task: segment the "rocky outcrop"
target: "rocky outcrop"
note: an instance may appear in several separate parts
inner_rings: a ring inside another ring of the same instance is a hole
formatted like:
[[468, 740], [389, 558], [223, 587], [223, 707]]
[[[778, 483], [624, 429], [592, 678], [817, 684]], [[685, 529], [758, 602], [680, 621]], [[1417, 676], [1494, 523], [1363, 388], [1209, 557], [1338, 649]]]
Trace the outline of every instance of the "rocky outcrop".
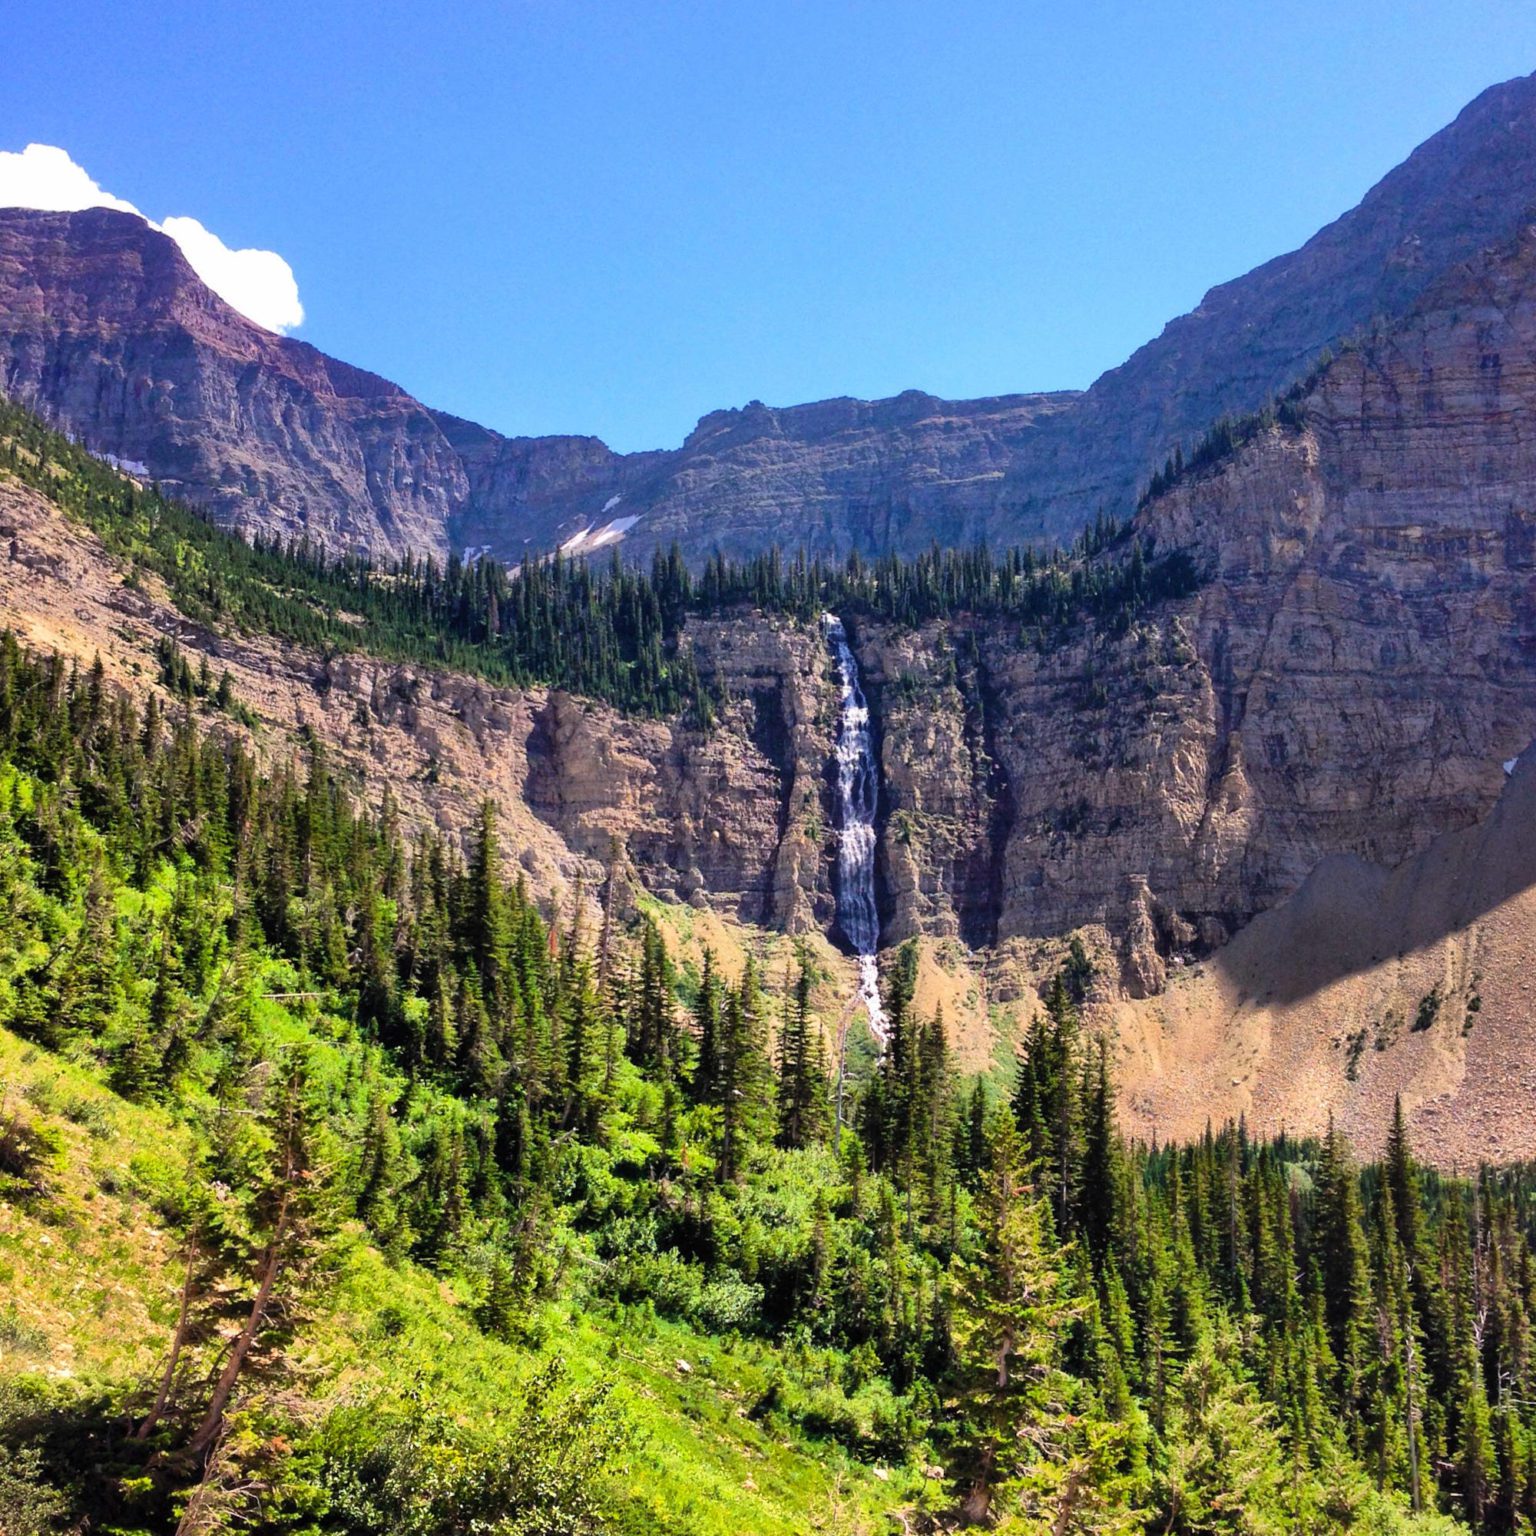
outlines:
[[[1536, 736], [1536, 441], [1528, 429], [1536, 393], [1536, 233], [1448, 276], [1408, 320], [1336, 360], [1304, 403], [1303, 430], [1271, 429], [1219, 468], [1177, 486], [1140, 516], [1144, 537], [1193, 552], [1208, 577], [1195, 597], [1150, 613], [1125, 634], [1085, 630], [1048, 649], [1022, 643], [1008, 625], [959, 623], [924, 647], [930, 675], [943, 646], [974, 645], [990, 706], [989, 751], [1009, 798], [1009, 820], [997, 847], [995, 930], [999, 940], [1101, 924], [1121, 940], [1131, 992], [1156, 992], [1172, 959], [1212, 951], [1249, 919], [1293, 893], [1325, 857], [1347, 851], [1388, 868], [1487, 814], [1504, 781], [1502, 765]], [[885, 744], [893, 807], [943, 799], [974, 778], [953, 749], [966, 733], [958, 690], [926, 689], [914, 750]], [[952, 822], [974, 830], [987, 815], [987, 800], [970, 792]], [[885, 832], [887, 868], [902, 869], [895, 810]], [[879, 705], [898, 723], [889, 675]]]
[[[1150, 508], [1144, 524], [1152, 537], [1201, 550], [1214, 576], [1189, 618], [1211, 713], [1211, 822], [1230, 821], [1229, 848], [1241, 838], [1254, 911], [1296, 887], [1324, 854], [1347, 850], [1390, 866], [1417, 852], [1433, 836], [1485, 815], [1503, 783], [1502, 765], [1536, 734], [1536, 450], [1527, 427], [1536, 393], [1536, 235], [1527, 229], [1512, 245], [1449, 275], [1408, 320], [1333, 364], [1308, 402], [1303, 434], [1274, 434], [1216, 475], [1180, 488]], [[1214, 841], [1206, 864], [1214, 873], [1233, 864]]]
[[[1016, 446], [1024, 435], [1069, 409], [1075, 396], [1070, 392], [954, 402], [912, 390], [892, 399], [869, 402], [845, 398], [779, 409], [755, 401], [741, 409], [717, 411], [702, 419], [679, 450], [646, 457], [643, 475], [623, 483], [623, 511], [639, 519], [626, 536], [637, 555], [678, 542], [687, 550], [745, 556], [775, 545], [835, 558], [852, 549], [873, 553], [967, 542], [988, 526]], [[494, 549], [500, 511], [487, 506], [480, 515]]]
[[918, 631], [866, 624], [854, 636], [867, 692], [871, 698], [879, 743], [881, 832], [877, 862], [885, 943], [894, 945], [921, 933], [961, 940], [976, 949], [996, 940], [998, 857], [1007, 837], [1012, 802], [995, 757], [988, 680], [971, 631], [932, 625]]
[[832, 746], [833, 702], [823, 649], [815, 635], [780, 620], [698, 621], [687, 636], [703, 675], [727, 700], [719, 723], [705, 731], [683, 722], [619, 721], [612, 711], [555, 691], [537, 712], [529, 745], [525, 803], [572, 847], [598, 861], [621, 853], [649, 889], [724, 907], [735, 917], [792, 933], [829, 926], [831, 920], [830, 805], [825, 773]]
[[172, 242], [130, 214], [0, 212], [0, 387], [240, 528], [309, 535], [334, 549], [365, 549], [379, 556], [457, 548], [513, 559], [589, 535], [582, 548], [623, 539], [639, 558], [676, 540], [699, 563], [714, 549], [741, 556], [774, 544], [821, 553], [915, 551], [929, 545], [1067, 538], [1100, 511], [1127, 515], [1154, 465], [1224, 412], [1251, 409], [1307, 371], [1322, 350], [1378, 320], [1402, 317], [1440, 274], [1505, 236], [1536, 198], [1536, 76], [1489, 89], [1346, 214], [1299, 249], [1219, 288], [1088, 390], [949, 402], [914, 390], [883, 401], [838, 399], [780, 409], [754, 403], [706, 415], [680, 448], [621, 456], [593, 437], [510, 438], [424, 407], [395, 386], [244, 321], [197, 281]]
[[305, 343], [273, 335], [236, 313], [197, 278], [174, 243], [134, 214], [101, 209], [62, 214], [15, 209], [0, 211], [0, 389], [101, 451], [133, 466], [228, 525], [269, 535], [306, 536], [333, 551], [363, 551], [385, 557], [411, 550], [445, 554], [449, 516], [468, 491], [463, 467], [429, 413], [395, 384], [326, 356]]

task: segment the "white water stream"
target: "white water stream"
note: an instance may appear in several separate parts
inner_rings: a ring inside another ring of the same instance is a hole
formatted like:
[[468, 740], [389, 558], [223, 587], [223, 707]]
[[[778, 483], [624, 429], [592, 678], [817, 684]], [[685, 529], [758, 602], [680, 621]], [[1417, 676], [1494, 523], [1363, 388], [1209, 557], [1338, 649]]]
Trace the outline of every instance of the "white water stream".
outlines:
[[840, 617], [828, 613], [822, 617], [825, 634], [836, 659], [841, 681], [841, 712], [835, 750], [838, 824], [838, 876], [836, 913], [839, 929], [857, 955], [860, 979], [859, 994], [868, 1014], [871, 1032], [882, 1052], [887, 1042], [887, 1022], [880, 995], [877, 956], [880, 931], [874, 884], [875, 833], [878, 783], [867, 702], [860, 686], [858, 667]]

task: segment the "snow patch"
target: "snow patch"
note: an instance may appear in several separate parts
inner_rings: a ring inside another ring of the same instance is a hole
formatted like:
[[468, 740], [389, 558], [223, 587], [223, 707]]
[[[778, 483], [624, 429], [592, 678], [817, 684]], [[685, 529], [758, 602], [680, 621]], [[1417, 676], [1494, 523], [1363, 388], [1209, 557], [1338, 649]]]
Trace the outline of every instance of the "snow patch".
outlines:
[[603, 514], [609, 512], [622, 501], [622, 495], [612, 495], [605, 503], [602, 509]]
[[589, 525], [562, 543], [560, 549], [562, 554], [586, 554], [618, 543], [640, 519], [641, 514], [633, 514], [610, 520], [600, 528]]
[[103, 462], [121, 473], [143, 480], [149, 479], [149, 471], [147, 465], [140, 461], [124, 459], [109, 453], [95, 455]]
[[1503, 764], [1503, 770], [1506, 776], [1512, 776], [1519, 762], [1519, 757], [1515, 757], [1507, 760]]

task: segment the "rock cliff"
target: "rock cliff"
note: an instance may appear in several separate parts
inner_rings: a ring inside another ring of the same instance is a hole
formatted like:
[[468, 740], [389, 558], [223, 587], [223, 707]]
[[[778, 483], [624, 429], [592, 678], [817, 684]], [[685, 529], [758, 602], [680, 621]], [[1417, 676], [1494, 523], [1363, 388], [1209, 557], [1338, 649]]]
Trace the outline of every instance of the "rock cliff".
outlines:
[[1182, 482], [1140, 514], [1137, 531], [1160, 546], [1191, 550], [1207, 577], [1195, 596], [1152, 612], [1124, 633], [1086, 628], [1044, 649], [1007, 623], [963, 618], [915, 636], [865, 629], [859, 647], [881, 729], [887, 815], [880, 846], [890, 938], [919, 929], [993, 943], [1099, 924], [1121, 943], [1128, 990], [1156, 993], [1177, 957], [1210, 953], [1253, 917], [1294, 892], [1325, 857], [1347, 852], [1390, 868], [1488, 813], [1504, 782], [1503, 766], [1536, 736], [1536, 442], [1529, 428], [1536, 395], [1536, 233], [1527, 230], [1513, 244], [1450, 273], [1400, 325], [1367, 338], [1332, 364], [1302, 405], [1303, 427], [1269, 429], [1217, 468]]
[[603, 708], [555, 691], [537, 711], [527, 749], [526, 804], [576, 851], [601, 862], [620, 849], [647, 887], [704, 905], [714, 904], [740, 920], [795, 934], [827, 927], [831, 921], [831, 811], [826, 772], [835, 726], [835, 701], [819, 637], [784, 621], [758, 618], [751, 622], [695, 621], [687, 635], [702, 672], [727, 700], [719, 722], [707, 732], [676, 722], [623, 721]]
[[913, 390], [884, 401], [840, 399], [778, 409], [755, 403], [707, 415], [679, 448], [621, 456], [593, 437], [511, 438], [427, 408], [394, 385], [246, 322], [198, 282], [172, 243], [130, 214], [0, 212], [0, 387], [107, 452], [135, 463], [228, 523], [382, 555], [461, 548], [512, 559], [571, 540], [595, 548], [622, 537], [638, 557], [677, 540], [698, 560], [714, 547], [739, 556], [775, 543], [823, 553], [905, 551], [988, 538], [994, 543], [1067, 538], [1100, 510], [1127, 514], [1154, 466], [1222, 413], [1253, 408], [1306, 370], [1322, 349], [1379, 320], [1401, 318], [1445, 271], [1505, 237], [1536, 198], [1536, 76], [1490, 88], [1344, 215], [1301, 248], [1207, 294], [1199, 306], [1082, 393], [1036, 393], [954, 402]]

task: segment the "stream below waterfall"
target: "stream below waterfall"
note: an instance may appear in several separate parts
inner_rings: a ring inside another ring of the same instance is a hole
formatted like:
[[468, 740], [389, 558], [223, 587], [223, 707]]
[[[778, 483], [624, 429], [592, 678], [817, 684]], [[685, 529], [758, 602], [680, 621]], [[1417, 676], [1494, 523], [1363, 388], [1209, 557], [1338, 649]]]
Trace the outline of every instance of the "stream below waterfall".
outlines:
[[858, 667], [840, 617], [825, 613], [822, 623], [841, 677], [840, 717], [835, 749], [838, 856], [836, 915], [838, 927], [858, 958], [859, 995], [867, 1011], [871, 1033], [883, 1052], [887, 1038], [887, 1021], [879, 991], [878, 952], [880, 929], [875, 892], [875, 821], [878, 797], [878, 783], [868, 705], [860, 684]]

